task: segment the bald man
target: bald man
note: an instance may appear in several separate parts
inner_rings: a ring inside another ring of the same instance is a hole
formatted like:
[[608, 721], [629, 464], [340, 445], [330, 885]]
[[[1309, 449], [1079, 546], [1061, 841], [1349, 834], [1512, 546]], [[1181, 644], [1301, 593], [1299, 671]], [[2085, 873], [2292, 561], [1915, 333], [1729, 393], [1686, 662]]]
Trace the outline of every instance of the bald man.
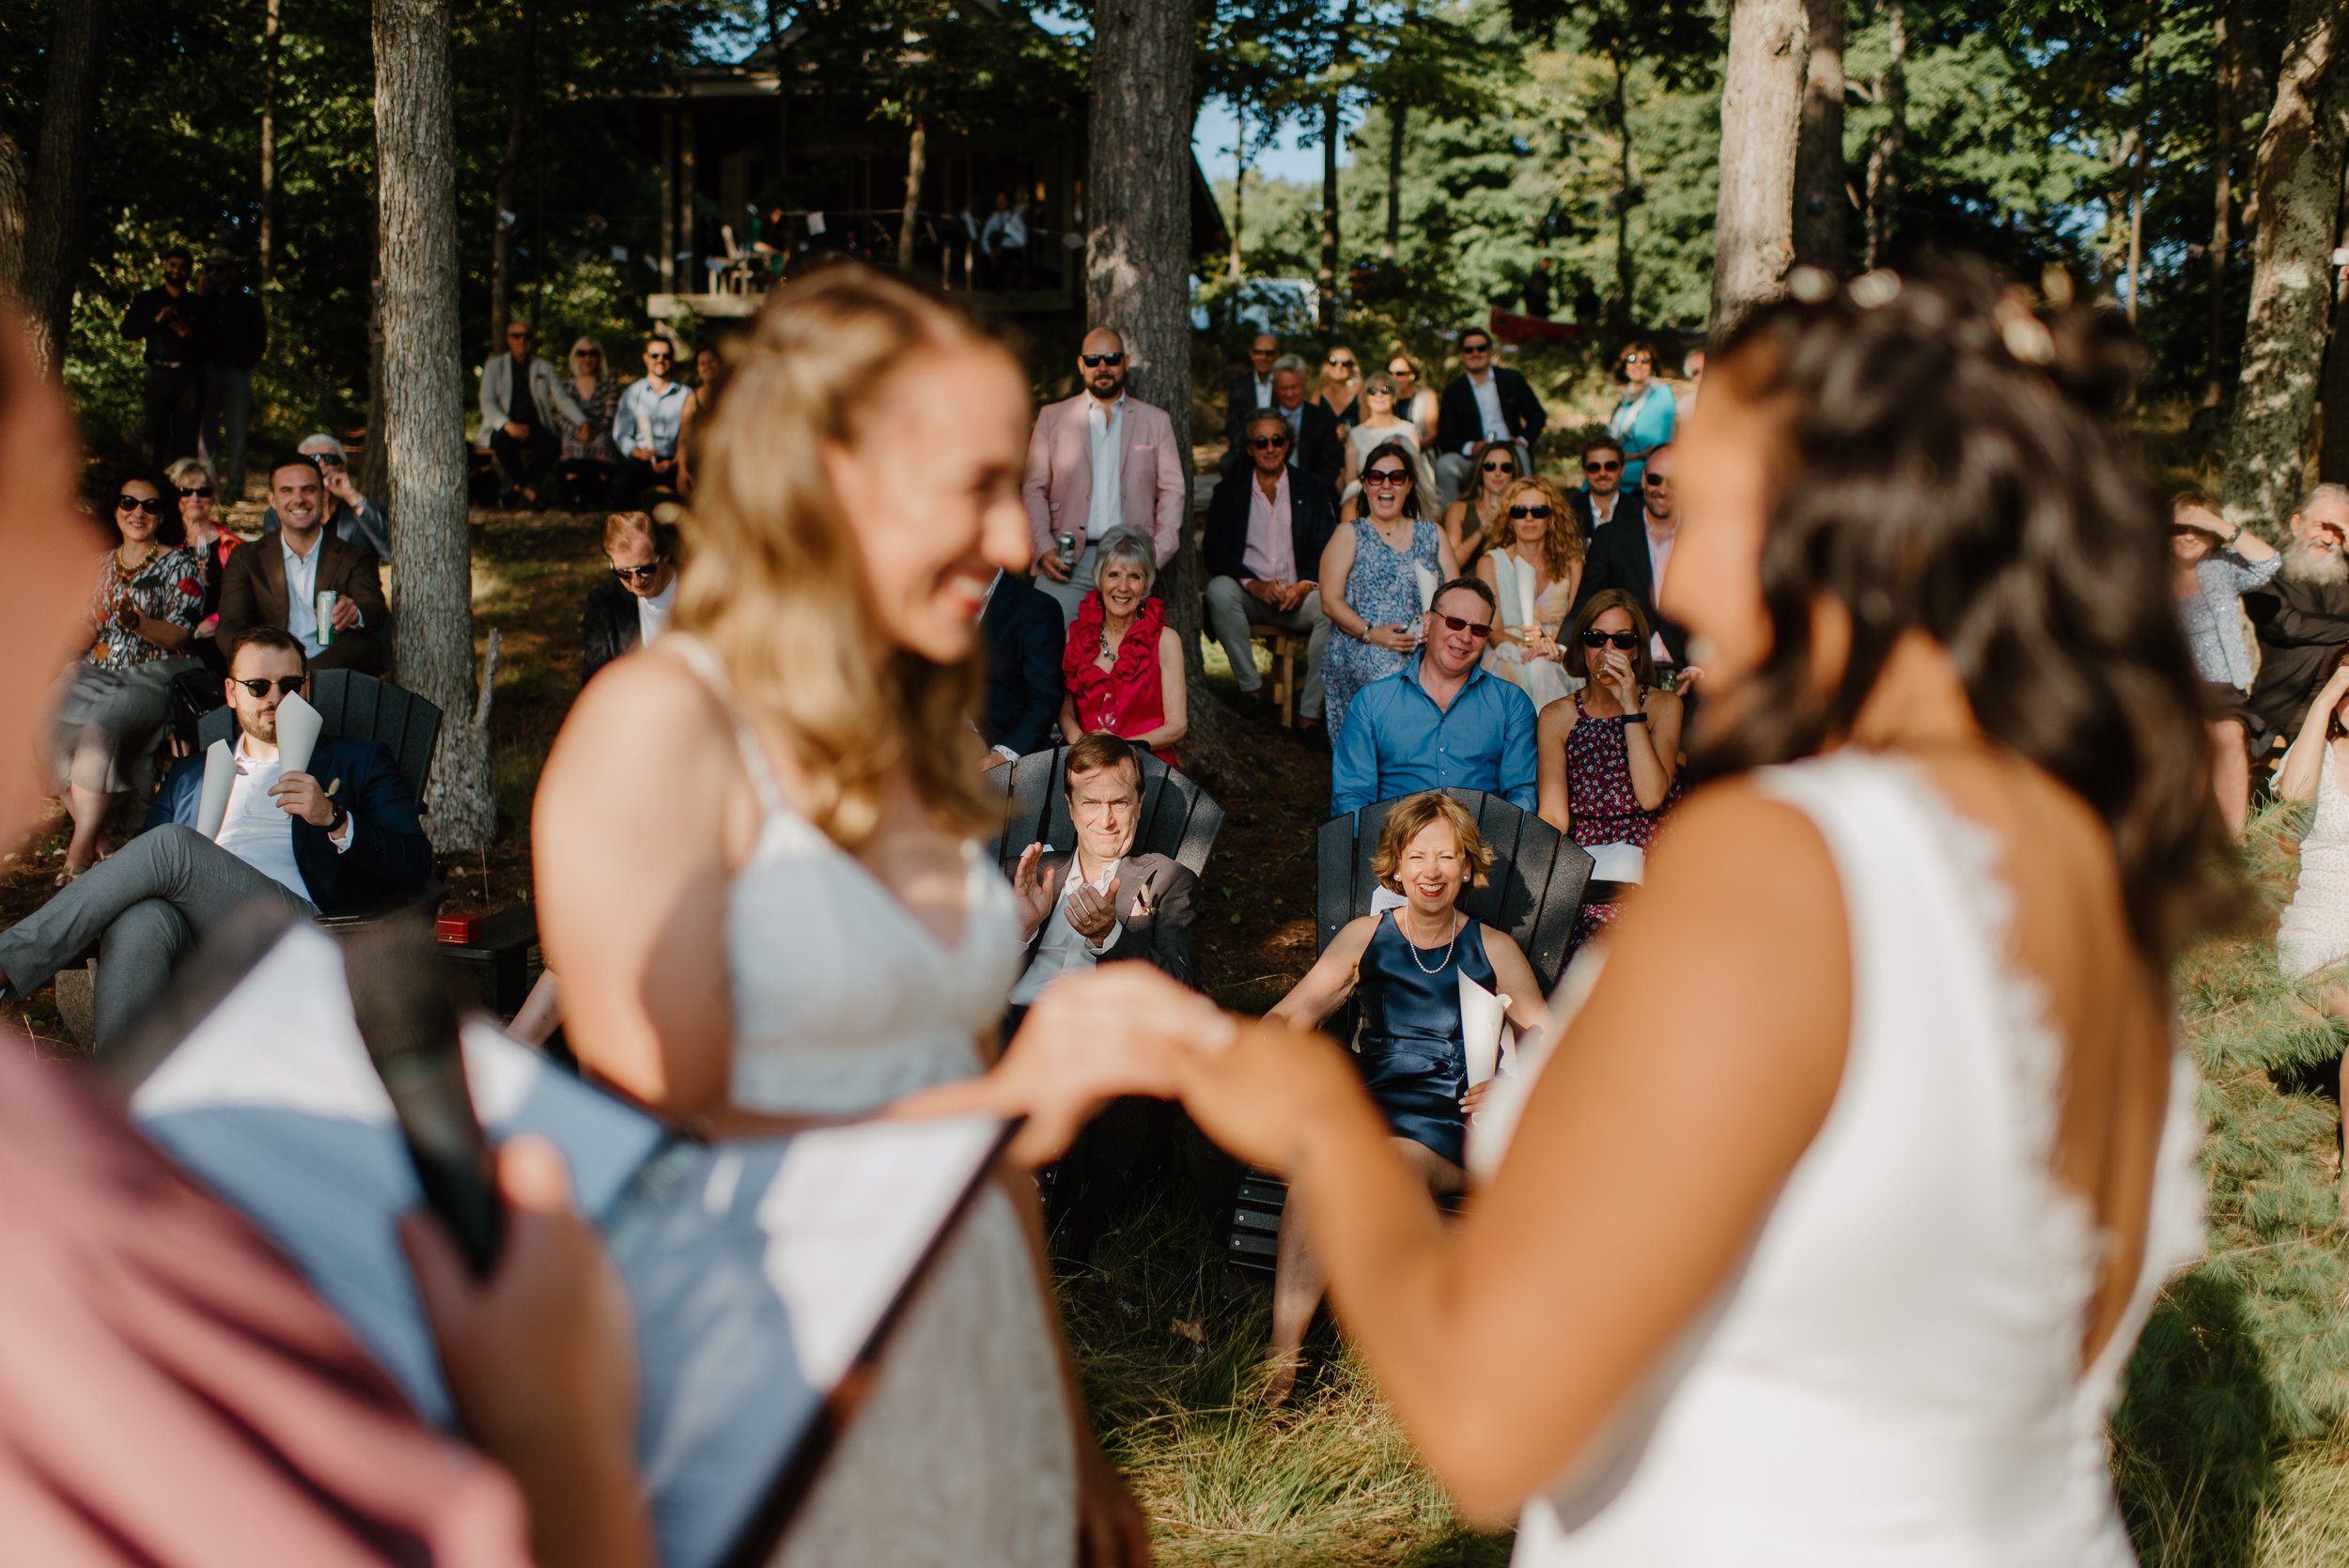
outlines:
[[[1097, 326], [1085, 334], [1079, 355], [1080, 394], [1040, 410], [1032, 436], [1022, 489], [1035, 553], [1036, 585], [1060, 604], [1065, 623], [1073, 622], [1085, 593], [1094, 586], [1098, 541], [1122, 527], [1152, 539], [1158, 567], [1164, 567], [1177, 550], [1188, 501], [1181, 460], [1168, 414], [1128, 395], [1125, 387], [1131, 361], [1119, 333]], [[1062, 535], [1074, 536], [1078, 554], [1073, 564], [1063, 561], [1057, 545]]]

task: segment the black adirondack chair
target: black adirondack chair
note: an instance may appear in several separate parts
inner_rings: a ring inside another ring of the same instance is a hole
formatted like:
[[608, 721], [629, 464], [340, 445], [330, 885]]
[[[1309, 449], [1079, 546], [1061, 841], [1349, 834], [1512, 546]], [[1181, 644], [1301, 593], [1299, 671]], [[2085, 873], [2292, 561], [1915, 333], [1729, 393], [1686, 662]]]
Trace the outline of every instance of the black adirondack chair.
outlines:
[[[1139, 851], [1167, 855], [1201, 877], [1225, 815], [1223, 809], [1192, 780], [1139, 747], [1143, 793], [1134, 847]], [[997, 859], [1007, 875], [1029, 846], [1041, 842], [1061, 849], [1074, 847], [1074, 833], [1066, 796], [1066, 746], [1030, 753], [990, 774], [1005, 794], [1005, 819], [997, 845]]]
[[[1485, 887], [1466, 889], [1459, 905], [1469, 916], [1509, 934], [1524, 953], [1546, 992], [1557, 983], [1594, 863], [1588, 852], [1534, 815], [1523, 812], [1501, 796], [1456, 788], [1446, 791], [1469, 809], [1495, 860]], [[1381, 830], [1396, 800], [1392, 799], [1329, 820], [1319, 831], [1317, 841], [1316, 942], [1324, 950], [1348, 921], [1368, 913], [1377, 881], [1370, 869]], [[1262, 1172], [1243, 1172], [1236, 1196], [1225, 1265], [1225, 1294], [1235, 1294], [1251, 1275], [1268, 1276], [1273, 1269], [1285, 1184]], [[1351, 1001], [1323, 1026], [1341, 1040], [1351, 1041], [1358, 1020]]]
[[[433, 703], [405, 689], [360, 672], [334, 668], [314, 673], [306, 699], [320, 712], [325, 737], [373, 739], [385, 745], [416, 799], [421, 803], [443, 716]], [[198, 725], [199, 752], [219, 739], [234, 743], [237, 730], [234, 711], [224, 706], [206, 714]]]

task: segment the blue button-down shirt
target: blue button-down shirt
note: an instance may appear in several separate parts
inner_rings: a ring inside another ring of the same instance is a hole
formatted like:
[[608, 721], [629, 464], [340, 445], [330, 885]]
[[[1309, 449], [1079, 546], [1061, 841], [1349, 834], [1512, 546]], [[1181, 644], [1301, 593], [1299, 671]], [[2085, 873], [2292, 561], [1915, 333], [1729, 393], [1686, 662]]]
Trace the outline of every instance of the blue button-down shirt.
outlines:
[[1447, 708], [1439, 708], [1422, 685], [1417, 660], [1362, 689], [1348, 706], [1332, 761], [1332, 815], [1345, 814], [1377, 801], [1424, 790], [1457, 786], [1502, 796], [1525, 812], [1536, 810], [1536, 709], [1522, 689], [1476, 668]]
[[623, 458], [629, 457], [638, 445], [651, 448], [659, 458], [674, 457], [687, 389], [672, 380], [662, 392], [655, 393], [648, 379], [642, 379], [626, 387], [616, 410], [613, 432], [614, 443]]

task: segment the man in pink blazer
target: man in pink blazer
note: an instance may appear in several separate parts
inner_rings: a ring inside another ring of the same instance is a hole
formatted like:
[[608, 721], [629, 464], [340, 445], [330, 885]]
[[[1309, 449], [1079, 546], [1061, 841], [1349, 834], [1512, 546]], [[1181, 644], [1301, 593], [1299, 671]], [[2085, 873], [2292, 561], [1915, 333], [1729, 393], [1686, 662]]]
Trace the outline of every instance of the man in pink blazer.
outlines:
[[[1167, 413], [1125, 395], [1128, 358], [1117, 332], [1097, 327], [1086, 334], [1080, 353], [1080, 374], [1085, 392], [1040, 410], [1033, 430], [1022, 489], [1036, 555], [1036, 585], [1061, 605], [1065, 623], [1073, 621], [1085, 593], [1094, 587], [1098, 541], [1120, 527], [1152, 539], [1159, 567], [1164, 567], [1177, 550], [1188, 500], [1180, 457]], [[1062, 533], [1077, 536], [1081, 551], [1073, 568], [1062, 564], [1056, 539]], [[1095, 473], [1113, 468], [1115, 482], [1096, 488]]]

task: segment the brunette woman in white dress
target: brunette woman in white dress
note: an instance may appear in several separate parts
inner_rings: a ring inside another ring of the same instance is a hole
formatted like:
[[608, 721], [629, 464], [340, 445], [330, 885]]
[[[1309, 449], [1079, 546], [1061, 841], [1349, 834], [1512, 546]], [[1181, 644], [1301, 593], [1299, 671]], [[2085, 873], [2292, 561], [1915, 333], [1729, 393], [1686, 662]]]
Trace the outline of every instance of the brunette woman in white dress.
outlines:
[[[588, 1070], [664, 1113], [723, 1132], [786, 1117], [874, 1111], [913, 1090], [981, 1073], [1023, 954], [1011, 887], [972, 837], [1001, 811], [979, 789], [977, 618], [997, 569], [1024, 570], [1030, 551], [1019, 492], [1029, 403], [1018, 364], [959, 315], [867, 270], [842, 265], [777, 289], [729, 360], [727, 393], [697, 432], [692, 555], [681, 580], [672, 633], [589, 683], [556, 740], [537, 798], [533, 846], [548, 967], [563, 974], [569, 1042]], [[778, 1560], [786, 1566], [1072, 1565], [1131, 1564], [1147, 1561], [1143, 1521], [1088, 1433], [1042, 1265], [1034, 1184], [1022, 1175], [981, 1195], [893, 1337], [869, 1399], [819, 1475]]]
[[[1729, 335], [1683, 442], [1683, 520], [1662, 606], [1706, 645], [1700, 747], [1717, 781], [1691, 796], [1656, 848], [1641, 898], [1612, 930], [1603, 969], [1515, 1110], [1495, 1094], [1469, 1145], [1470, 1170], [1499, 1162], [1456, 1227], [1447, 1227], [1338, 1047], [1271, 1023], [1210, 1031], [1186, 1055], [1179, 1097], [1197, 1123], [1234, 1155], [1283, 1174], [1306, 1215], [1337, 1312], [1426, 1462], [1472, 1514], [1519, 1517], [1519, 1564], [1828, 1568], [2111, 1568], [2134, 1560], [2112, 1490], [2104, 1427], [2157, 1285], [2200, 1250], [2194, 1081], [2174, 1045], [2169, 960], [2218, 904], [2220, 846], [2192, 666], [2176, 625], [2165, 523], [2106, 421], [2126, 382], [2100, 355], [2108, 319], [2054, 316], [1970, 272], [1933, 284], [1871, 273], [1823, 303], [1766, 305]], [[1087, 981], [1086, 1004], [1145, 1019], [1160, 986], [1110, 972]], [[1000, 1103], [1050, 1107], [1065, 1097], [1014, 1054], [989, 1090]]]

